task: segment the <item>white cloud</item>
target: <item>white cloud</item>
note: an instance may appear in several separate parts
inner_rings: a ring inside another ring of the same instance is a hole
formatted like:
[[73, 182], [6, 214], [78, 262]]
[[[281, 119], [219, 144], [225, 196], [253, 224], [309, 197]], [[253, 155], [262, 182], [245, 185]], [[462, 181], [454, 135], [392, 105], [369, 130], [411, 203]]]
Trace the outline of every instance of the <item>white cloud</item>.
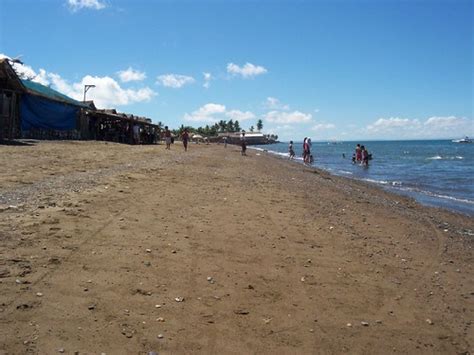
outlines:
[[336, 126], [334, 124], [328, 123], [317, 123], [319, 124], [315, 124], [311, 129], [315, 131], [321, 131], [335, 128]]
[[228, 111], [224, 114], [230, 119], [239, 121], [243, 121], [253, 119], [256, 117], [255, 114], [249, 111], [245, 111], [245, 112], [238, 110], [230, 110], [232, 111]]
[[234, 120], [242, 121], [252, 119], [256, 117], [255, 114], [249, 111], [231, 110], [227, 110], [226, 106], [224, 105], [212, 103], [209, 103], [204, 105], [190, 114], [186, 113], [183, 118], [187, 121], [202, 122], [217, 122], [220, 120]]
[[186, 113], [183, 118], [187, 121], [194, 121], [211, 122], [215, 122], [219, 120], [214, 116], [217, 114], [222, 114], [226, 112], [226, 107], [220, 104], [208, 103], [198, 109], [198, 110], [194, 111], [190, 114]]
[[310, 122], [312, 118], [312, 114], [306, 114], [299, 111], [288, 112], [276, 111], [270, 111], [263, 116], [269, 122], [285, 124], [292, 123], [301, 123]]
[[166, 75], [161, 75], [157, 77], [157, 83], [158, 83], [166, 87], [176, 88], [180, 88], [184, 86], [184, 85], [191, 84], [195, 82], [195, 81], [194, 77], [177, 74], [164, 74]]
[[267, 98], [264, 104], [264, 107], [273, 110], [289, 110], [290, 106], [286, 104], [282, 104], [277, 98], [271, 97], [267, 97]]
[[146, 78], [146, 74], [137, 70], [132, 69], [134, 68], [129, 67], [128, 69], [124, 71], [120, 71], [117, 73], [119, 77], [122, 82], [138, 81], [142, 81]]
[[240, 75], [244, 78], [248, 78], [267, 73], [268, 71], [267, 69], [262, 66], [258, 66], [250, 63], [246, 63], [244, 66], [240, 67], [237, 65], [233, 63], [228, 63], [227, 66], [227, 72], [233, 75]]
[[85, 8], [98, 10], [102, 9], [106, 7], [106, 5], [103, 1], [99, 0], [68, 0], [67, 3], [70, 9], [74, 12]]
[[205, 72], [203, 72], [204, 80], [203, 88], [204, 86], [207, 90], [210, 86], [210, 81], [213, 79], [211, 73]]
[[423, 122], [418, 119], [398, 118], [399, 117], [385, 118], [380, 118], [372, 124], [368, 125], [366, 129], [368, 134], [375, 135], [379, 138], [398, 139], [406, 138], [411, 139], [447, 138], [449, 138], [474, 134], [474, 124], [473, 119], [451, 116], [439, 117], [441, 116], [434, 116], [427, 119]]

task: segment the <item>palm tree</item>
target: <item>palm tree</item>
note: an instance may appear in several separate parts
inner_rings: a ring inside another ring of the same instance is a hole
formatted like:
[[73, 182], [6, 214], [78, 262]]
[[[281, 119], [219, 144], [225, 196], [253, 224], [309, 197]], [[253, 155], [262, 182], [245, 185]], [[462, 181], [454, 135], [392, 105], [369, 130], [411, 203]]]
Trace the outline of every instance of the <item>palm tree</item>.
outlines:
[[230, 120], [229, 121], [226, 126], [227, 131], [229, 132], [233, 132], [234, 130], [234, 124], [232, 119]]
[[254, 126], [252, 125], [249, 130], [251, 131], [249, 132], [254, 132]]
[[259, 119], [256, 126], [258, 131], [261, 131], [263, 127], [263, 123], [261, 119]]
[[238, 120], [237, 119], [234, 123], [234, 131], [232, 132], [239, 132], [241, 130], [240, 125]]
[[217, 125], [220, 132], [224, 132], [226, 130], [227, 126], [227, 122], [224, 120], [220, 120]]

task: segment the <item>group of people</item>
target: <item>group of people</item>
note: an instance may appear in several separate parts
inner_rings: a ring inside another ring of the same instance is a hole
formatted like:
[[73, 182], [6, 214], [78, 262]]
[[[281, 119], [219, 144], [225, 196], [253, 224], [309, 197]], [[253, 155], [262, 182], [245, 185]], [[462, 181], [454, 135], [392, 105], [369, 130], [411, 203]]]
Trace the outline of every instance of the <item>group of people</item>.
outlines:
[[[311, 155], [311, 151], [312, 145], [311, 140], [309, 137], [305, 137], [303, 141], [303, 162], [308, 165], [313, 163], [314, 159], [312, 153]], [[292, 142], [291, 140], [288, 147], [289, 157], [290, 160], [294, 159], [295, 155], [293, 140]]]
[[352, 163], [355, 164], [357, 163], [367, 167], [369, 164], [369, 160], [371, 159], [371, 155], [365, 147], [364, 145], [357, 144], [355, 150], [355, 151], [352, 157]]

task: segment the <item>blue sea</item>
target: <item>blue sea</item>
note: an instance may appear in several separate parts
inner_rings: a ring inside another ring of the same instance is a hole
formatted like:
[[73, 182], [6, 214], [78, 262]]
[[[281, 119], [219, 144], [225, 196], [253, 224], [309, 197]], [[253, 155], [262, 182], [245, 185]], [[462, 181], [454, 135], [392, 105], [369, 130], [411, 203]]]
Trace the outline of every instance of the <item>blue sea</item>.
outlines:
[[[398, 193], [410, 196], [424, 204], [444, 208], [469, 215], [474, 217], [474, 144], [461, 144], [446, 140], [422, 141], [389, 141], [345, 142], [313, 142], [311, 150], [314, 158], [313, 166], [327, 171], [333, 174], [369, 182]], [[352, 163], [352, 156], [356, 143], [364, 144], [372, 156], [369, 166], [365, 167]], [[264, 150], [288, 158], [288, 144], [283, 142], [264, 146], [254, 146], [254, 148]], [[296, 156], [295, 160], [302, 163], [302, 143], [297, 141], [294, 145]]]

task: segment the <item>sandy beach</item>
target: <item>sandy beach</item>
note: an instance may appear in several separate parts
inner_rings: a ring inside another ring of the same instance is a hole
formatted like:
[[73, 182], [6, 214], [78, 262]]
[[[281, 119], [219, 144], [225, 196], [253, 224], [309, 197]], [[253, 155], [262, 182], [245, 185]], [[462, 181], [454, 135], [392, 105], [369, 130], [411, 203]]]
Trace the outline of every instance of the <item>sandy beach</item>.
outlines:
[[237, 146], [192, 145], [186, 154], [178, 142], [167, 152], [163, 145], [132, 146], [101, 142], [52, 141], [23, 146], [0, 146], [0, 354], [150, 354], [320, 354], [340, 353], [363, 354], [471, 354], [474, 350], [474, 285], [473, 268], [474, 222], [470, 217], [420, 205], [413, 200], [386, 192], [368, 184], [335, 176], [251, 149], [242, 157]]

